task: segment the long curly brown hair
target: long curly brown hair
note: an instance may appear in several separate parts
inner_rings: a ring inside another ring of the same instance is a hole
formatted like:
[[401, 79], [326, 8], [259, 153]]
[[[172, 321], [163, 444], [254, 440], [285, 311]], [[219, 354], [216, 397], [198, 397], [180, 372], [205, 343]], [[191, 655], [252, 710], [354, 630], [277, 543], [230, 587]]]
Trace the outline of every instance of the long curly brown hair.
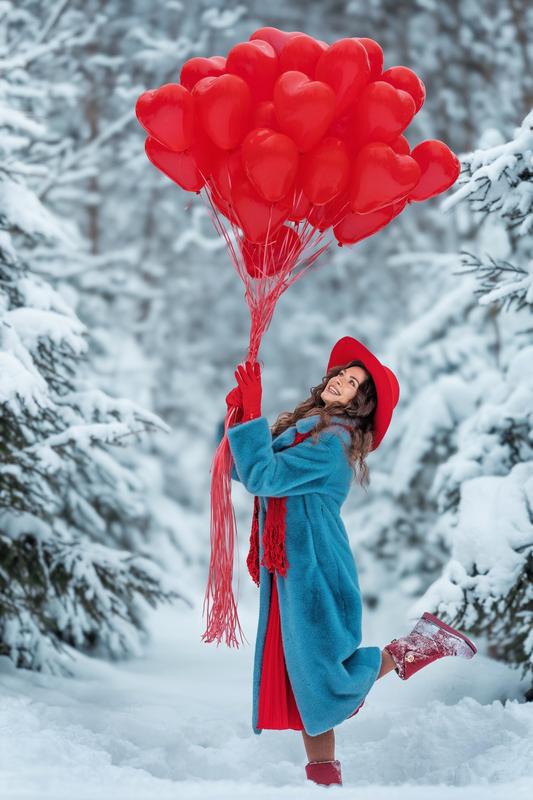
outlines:
[[[331, 424], [331, 416], [342, 416], [346, 418], [346, 423], [350, 428], [351, 443], [345, 449], [350, 465], [354, 471], [354, 479], [356, 478], [364, 489], [370, 483], [368, 467], [365, 460], [373, 445], [373, 428], [374, 414], [377, 403], [377, 394], [374, 381], [361, 360], [352, 360], [346, 364], [331, 368], [322, 379], [321, 384], [311, 388], [309, 397], [298, 405], [292, 412], [281, 412], [271, 429], [272, 436], [276, 437], [295, 424], [297, 420], [319, 413], [320, 418], [313, 430], [313, 441], [318, 441], [320, 432]], [[348, 404], [334, 403], [326, 405], [321, 395], [330, 379], [342, 370], [352, 366], [359, 366], [365, 371], [366, 377], [359, 386], [355, 396]]]

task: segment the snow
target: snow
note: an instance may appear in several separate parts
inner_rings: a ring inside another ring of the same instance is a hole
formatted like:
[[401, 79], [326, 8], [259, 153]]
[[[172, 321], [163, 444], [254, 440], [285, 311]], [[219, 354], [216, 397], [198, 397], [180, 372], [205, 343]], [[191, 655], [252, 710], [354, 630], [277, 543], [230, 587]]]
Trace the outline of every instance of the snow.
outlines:
[[4, 319], [14, 327], [25, 346], [30, 350], [36, 350], [40, 338], [47, 338], [59, 345], [63, 344], [71, 348], [73, 352], [79, 355], [85, 352], [87, 348], [87, 343], [82, 337], [86, 332], [86, 328], [78, 319], [51, 311], [45, 311], [32, 308], [20, 307], [6, 313]]
[[[14, 669], [5, 657], [0, 658], [0, 769], [3, 779], [3, 800], [72, 800], [94, 800], [113, 796], [116, 800], [238, 798], [308, 798], [324, 790], [305, 780], [306, 755], [299, 731], [265, 731], [255, 736], [250, 725], [253, 642], [257, 610], [255, 603], [238, 610], [248, 643], [236, 649], [202, 643], [201, 602], [191, 611], [180, 604], [154, 610], [150, 620], [151, 639], [144, 653], [128, 662], [111, 663], [72, 652], [72, 679]], [[478, 640], [479, 652], [471, 661], [455, 658], [442, 659], [403, 682], [393, 671], [376, 683], [359, 715], [336, 728], [336, 755], [342, 763], [344, 790], [366, 800], [392, 800], [399, 797], [439, 800], [489, 800], [530, 797], [533, 789], [533, 704], [520, 702], [521, 685], [515, 671], [486, 657]], [[404, 610], [398, 608], [397, 595], [392, 593], [379, 617], [369, 614], [366, 619], [371, 642], [410, 631]]]
[[420, 462], [425, 453], [431, 449], [431, 442], [435, 440], [440, 430], [453, 430], [463, 418], [473, 411], [476, 393], [474, 384], [469, 384], [456, 375], [440, 376], [433, 385], [423, 388], [413, 400], [410, 407], [412, 413], [403, 434], [403, 439], [407, 446], [399, 448], [392, 475], [392, 479], [395, 492], [407, 491], [410, 483], [414, 478]]
[[35, 194], [26, 187], [4, 176], [0, 184], [0, 205], [3, 214], [8, 222], [28, 235], [39, 235], [60, 241], [68, 241], [64, 229], [53, 214], [41, 203]]
[[26, 402], [30, 401], [30, 408], [36, 409], [35, 402], [45, 403], [46, 399], [46, 385], [44, 380], [11, 352], [0, 352], [0, 402], [10, 404], [14, 409], [17, 396], [23, 396]]
[[482, 607], [489, 613], [490, 606], [497, 598], [509, 595], [513, 586], [519, 583], [521, 572], [527, 570], [528, 551], [533, 537], [533, 525], [531, 519], [531, 509], [533, 501], [533, 462], [517, 463], [506, 476], [482, 476], [463, 481], [457, 521], [451, 532], [452, 556], [442, 575], [416, 603], [417, 610], [429, 604], [433, 607], [438, 607], [453, 615], [457, 610], [453, 604], [454, 599], [461, 603], [461, 588], [467, 588], [473, 591], [476, 601], [476, 608]]

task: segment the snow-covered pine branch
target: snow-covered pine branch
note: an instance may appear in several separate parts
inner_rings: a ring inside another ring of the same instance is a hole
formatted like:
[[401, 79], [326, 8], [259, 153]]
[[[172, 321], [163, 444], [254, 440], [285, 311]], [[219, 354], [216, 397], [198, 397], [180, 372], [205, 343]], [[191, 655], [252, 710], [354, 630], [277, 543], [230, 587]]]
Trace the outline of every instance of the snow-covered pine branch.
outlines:
[[[519, 310], [525, 304], [533, 304], [533, 265], [522, 243], [533, 233], [533, 109], [527, 115], [511, 140], [488, 147], [483, 147], [462, 156], [461, 174], [457, 184], [458, 190], [443, 201], [442, 207], [445, 211], [454, 208], [463, 201], [467, 202], [476, 219], [484, 220], [491, 214], [490, 226], [496, 228], [496, 219], [501, 220], [514, 255], [514, 260], [493, 258], [489, 255], [477, 256], [468, 252], [462, 253], [462, 262], [466, 271], [475, 273], [480, 285], [481, 303], [495, 304], [508, 309], [515, 303]], [[492, 132], [491, 139], [497, 133]]]
[[517, 235], [526, 236], [533, 228], [533, 110], [531, 110], [515, 132], [514, 138], [507, 142], [486, 148], [481, 148], [461, 156], [461, 174], [457, 184], [458, 190], [443, 201], [441, 206], [444, 211], [449, 210], [462, 201], [468, 200], [472, 210], [495, 213], [503, 219], [509, 228], [517, 228]]
[[463, 251], [461, 258], [464, 273], [470, 272], [475, 274], [479, 282], [479, 287], [475, 292], [480, 295], [479, 303], [483, 305], [497, 304], [503, 310], [510, 310], [514, 304], [518, 311], [527, 305], [533, 306], [533, 260], [528, 261], [525, 268], [520, 267], [504, 259], [495, 259], [489, 253], [483, 261], [475, 254]]

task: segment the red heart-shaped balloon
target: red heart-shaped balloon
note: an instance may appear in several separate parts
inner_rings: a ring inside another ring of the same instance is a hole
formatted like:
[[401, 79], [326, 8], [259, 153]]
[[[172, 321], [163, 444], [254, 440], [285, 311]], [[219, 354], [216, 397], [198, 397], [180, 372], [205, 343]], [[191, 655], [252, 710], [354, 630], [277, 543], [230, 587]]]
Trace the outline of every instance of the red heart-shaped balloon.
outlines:
[[330, 126], [335, 110], [335, 94], [329, 85], [319, 81], [311, 81], [304, 73], [297, 71], [287, 71], [279, 77], [274, 87], [274, 106], [280, 130], [292, 138], [301, 152], [306, 152], [316, 145]]
[[264, 200], [268, 202], [276, 202], [286, 195], [293, 185], [298, 168], [299, 154], [294, 142], [286, 135], [267, 128], [259, 128], [253, 130], [247, 135], [242, 144], [242, 159], [246, 174], [254, 187]]
[[401, 133], [397, 138], [390, 142], [389, 141], [389, 146], [397, 153], [403, 155], [411, 153], [411, 149], [408, 141], [406, 137]]
[[212, 165], [217, 153], [224, 152], [218, 149], [204, 130], [199, 119], [197, 110], [195, 107], [194, 126], [194, 136], [191, 145], [187, 150], [193, 154], [199, 169], [203, 176], [206, 178], [211, 174]]
[[293, 267], [302, 248], [300, 238], [294, 229], [288, 226], [282, 226], [276, 234], [272, 242], [264, 244], [255, 244], [244, 239], [241, 244], [243, 257], [247, 271], [253, 278], [260, 279], [266, 276], [271, 276], [283, 270], [289, 271]]
[[238, 227], [238, 223], [231, 206], [228, 202], [217, 193], [212, 184], [208, 182], [208, 186], [210, 190], [210, 197], [213, 204], [217, 210], [219, 212], [230, 221], [232, 225]]
[[370, 79], [370, 62], [365, 47], [355, 39], [348, 38], [335, 41], [321, 56], [317, 64], [315, 78], [331, 86], [335, 92], [336, 102], [335, 116], [340, 116], [352, 106]]
[[290, 209], [290, 204], [284, 200], [277, 203], [266, 203], [255, 190], [246, 177], [233, 186], [231, 204], [239, 226], [242, 230], [246, 239], [253, 243], [261, 243], [272, 239], [285, 220]]
[[288, 220], [295, 222], [303, 221], [307, 216], [311, 208], [311, 204], [304, 193], [301, 186], [301, 182], [297, 177], [295, 185], [291, 194], [292, 204], [290, 211], [288, 213]]
[[326, 204], [319, 206], [313, 206], [307, 216], [309, 223], [322, 232], [339, 223], [350, 211], [350, 199], [348, 190], [345, 190]]
[[243, 79], [249, 86], [256, 101], [271, 99], [274, 83], [278, 76], [278, 58], [273, 46], [266, 41], [258, 39], [237, 44], [229, 51], [226, 62], [226, 69], [227, 73], [236, 75]]
[[224, 74], [218, 77], [208, 77], [201, 80], [195, 85], [192, 94], [198, 109], [198, 113], [204, 129], [216, 146], [226, 150], [231, 150], [238, 146], [249, 129], [252, 103], [251, 92], [246, 82], [237, 75]]
[[388, 83], [380, 80], [369, 84], [362, 93], [358, 103], [355, 121], [354, 138], [360, 148], [366, 143], [375, 141], [389, 143], [396, 139], [402, 131], [406, 129], [415, 114], [415, 103], [409, 94], [401, 90], [396, 89]]
[[273, 48], [278, 55], [286, 41], [294, 35], [300, 35], [301, 32], [296, 31], [290, 32], [283, 31], [274, 27], [264, 27], [253, 32], [249, 38], [250, 41], [261, 40], [268, 42]]
[[214, 186], [217, 193], [227, 202], [231, 203], [233, 187], [246, 177], [242, 160], [242, 155], [241, 148], [237, 148], [232, 151], [218, 151], [213, 160], [211, 170], [211, 182]]
[[344, 143], [350, 156], [352, 158], [360, 147], [354, 135], [354, 131], [357, 125], [357, 116], [353, 109], [351, 109], [340, 117], [336, 117], [328, 130], [326, 135], [341, 139]]
[[206, 77], [217, 77], [224, 73], [226, 65], [226, 57], [214, 56], [209, 58], [201, 57], [195, 57], [190, 59], [183, 64], [180, 74], [180, 83], [191, 92], [198, 81]]
[[419, 165], [421, 172], [419, 180], [409, 195], [409, 200], [422, 201], [434, 196], [448, 189], [458, 178], [460, 171], [460, 163], [457, 157], [444, 142], [437, 140], [427, 140], [418, 144], [411, 152], [411, 156]]
[[316, 65], [319, 59], [325, 49], [323, 45], [311, 36], [302, 33], [293, 35], [284, 42], [279, 54], [279, 62], [280, 72], [291, 71], [299, 71], [304, 73], [312, 80], [315, 76]]
[[388, 224], [395, 217], [399, 215], [407, 203], [406, 199], [367, 214], [358, 214], [353, 212], [346, 214], [342, 221], [333, 228], [334, 235], [339, 243], [344, 244], [353, 244], [372, 235]]
[[163, 84], [157, 89], [143, 92], [137, 100], [135, 108], [137, 119], [148, 134], [169, 149], [179, 152], [186, 150], [191, 144], [193, 136], [194, 112], [194, 104], [192, 96], [185, 87], [175, 83]]
[[404, 66], [396, 66], [388, 69], [382, 74], [380, 80], [387, 82], [396, 88], [404, 91], [411, 95], [415, 103], [415, 114], [419, 110], [425, 101], [426, 91], [424, 83], [414, 71]]
[[274, 107], [273, 101], [269, 100], [260, 102], [254, 109], [253, 114], [252, 128], [269, 128], [272, 130], [278, 130], [278, 123]]
[[372, 81], [379, 79], [382, 73], [384, 61], [384, 52], [380, 45], [373, 39], [365, 37], [354, 37], [356, 41], [363, 45], [367, 53], [370, 66], [370, 76], [369, 80]]
[[331, 200], [346, 188], [349, 179], [350, 167], [350, 160], [345, 146], [340, 139], [332, 137], [326, 137], [312, 150], [302, 156], [300, 174], [303, 189], [307, 197], [313, 205], [323, 205]]
[[148, 158], [157, 168], [186, 191], [197, 192], [204, 186], [205, 180], [199, 171], [197, 161], [190, 150], [178, 152], [169, 149], [160, 144], [155, 138], [148, 136], [145, 142], [145, 151]]
[[354, 161], [350, 188], [351, 210], [357, 213], [364, 214], [369, 213], [406, 197], [417, 183], [420, 177], [420, 168], [417, 162], [409, 155], [398, 155], [388, 144], [376, 142], [367, 145], [359, 152]]

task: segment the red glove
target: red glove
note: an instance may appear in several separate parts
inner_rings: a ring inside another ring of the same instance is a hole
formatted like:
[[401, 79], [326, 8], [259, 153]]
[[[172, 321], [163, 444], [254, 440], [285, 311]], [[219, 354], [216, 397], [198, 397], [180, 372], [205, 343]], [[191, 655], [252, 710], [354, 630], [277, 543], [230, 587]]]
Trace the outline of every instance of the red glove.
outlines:
[[237, 386], [229, 392], [226, 397], [227, 410], [234, 409], [234, 413], [232, 419], [232, 424], [236, 422], [242, 421], [243, 413], [243, 408], [242, 393], [240, 387]]
[[260, 366], [258, 362], [252, 365], [250, 361], [246, 361], [245, 366], [240, 364], [235, 372], [235, 376], [242, 393], [243, 409], [243, 421], [250, 420], [261, 416], [261, 408], [262, 390]]

